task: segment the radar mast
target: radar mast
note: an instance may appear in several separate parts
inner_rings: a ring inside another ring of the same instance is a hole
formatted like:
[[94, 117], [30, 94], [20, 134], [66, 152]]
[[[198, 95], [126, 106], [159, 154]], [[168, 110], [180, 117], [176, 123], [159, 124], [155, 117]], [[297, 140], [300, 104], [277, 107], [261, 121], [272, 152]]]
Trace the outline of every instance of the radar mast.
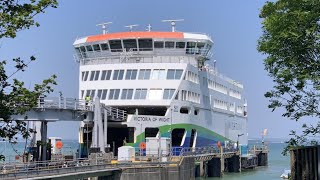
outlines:
[[107, 25], [111, 24], [113, 22], [105, 22], [107, 23], [102, 23], [95, 25], [97, 26], [101, 26], [102, 30], [103, 30], [103, 34], [107, 34], [108, 33], [107, 29]]
[[176, 22], [184, 21], [184, 19], [176, 19], [174, 20], [162, 20], [162, 22], [170, 22], [171, 23], [172, 31], [173, 32], [177, 31], [176, 30], [175, 26], [176, 28]]
[[130, 32], [132, 32], [134, 26], [135, 27], [140, 26], [138, 24], [134, 24], [132, 25], [128, 25], [124, 27], [129, 28]]

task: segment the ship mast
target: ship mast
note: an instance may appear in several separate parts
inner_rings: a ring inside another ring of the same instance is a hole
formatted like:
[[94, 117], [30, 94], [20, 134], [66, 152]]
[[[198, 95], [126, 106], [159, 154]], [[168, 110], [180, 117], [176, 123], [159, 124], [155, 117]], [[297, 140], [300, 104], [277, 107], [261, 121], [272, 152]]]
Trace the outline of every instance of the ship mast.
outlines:
[[177, 19], [173, 20], [162, 20], [162, 22], [170, 22], [171, 23], [172, 31], [173, 32], [177, 31], [176, 30], [176, 22], [184, 21], [184, 19]]
[[107, 34], [108, 33], [107, 29], [107, 25], [111, 24], [113, 22], [105, 22], [107, 23], [102, 23], [95, 25], [97, 26], [101, 26], [102, 30], [103, 30], [103, 34]]

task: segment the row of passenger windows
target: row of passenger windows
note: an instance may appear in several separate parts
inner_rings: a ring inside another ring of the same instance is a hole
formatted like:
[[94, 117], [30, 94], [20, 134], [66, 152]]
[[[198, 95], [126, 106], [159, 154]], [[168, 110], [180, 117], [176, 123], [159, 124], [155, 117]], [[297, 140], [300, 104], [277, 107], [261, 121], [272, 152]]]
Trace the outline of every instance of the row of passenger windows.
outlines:
[[181, 100], [184, 101], [188, 101], [196, 103], [200, 103], [200, 94], [194, 92], [183, 90], [181, 92]]
[[91, 81], [104, 80], [123, 80], [123, 78], [126, 80], [135, 80], [138, 78], [139, 80], [143, 80], [156, 79], [161, 80], [165, 79], [172, 80], [178, 80], [181, 78], [183, 71], [182, 69], [167, 69], [169, 70], [161, 69], [153, 69], [151, 72], [151, 69], [140, 69], [138, 74], [138, 69], [127, 69], [126, 72], [122, 69], [118, 70], [113, 70], [113, 74], [112, 75], [112, 70], [102, 70], [101, 74], [100, 76], [100, 71], [82, 71], [82, 75], [81, 80], [83, 81], [87, 81], [87, 80]]
[[81, 98], [90, 97], [93, 99], [97, 97], [102, 100], [107, 100], [105, 99], [112, 100], [116, 100], [120, 99], [125, 100], [137, 99], [135, 100], [143, 99], [156, 100], [167, 99], [171, 99], [175, 93], [175, 89], [149, 89], [140, 88], [136, 89], [108, 89], [97, 89], [99, 90], [93, 89], [85, 90], [81, 90]]
[[206, 43], [202, 42], [196, 42], [174, 41], [161, 41], [157, 40], [153, 41], [153, 39], [125, 39], [123, 40], [110, 40], [100, 44], [95, 44], [77, 47], [75, 48], [77, 53], [85, 56], [87, 52], [97, 52], [106, 51], [117, 52], [121, 52], [124, 50], [128, 51], [132, 48], [132, 51], [151, 51], [154, 49], [164, 49], [162, 48], [171, 49], [186, 49], [186, 54], [207, 54], [211, 47], [211, 44]]
[[[204, 86], [206, 86], [210, 89], [220, 92], [224, 94], [228, 94], [228, 92], [230, 96], [239, 99], [241, 99], [241, 93], [238, 91], [232, 89], [228, 89], [228, 87], [219, 83], [215, 82], [214, 81], [209, 79], [205, 77], [203, 77], [203, 82]], [[193, 72], [189, 71], [188, 71], [185, 73], [184, 80], [187, 80], [193, 82], [197, 84], [199, 84], [199, 75]]]
[[225, 101], [217, 99], [214, 99], [213, 102], [213, 108], [216, 108], [224, 110], [228, 110], [232, 112], [235, 112], [241, 114], [244, 112], [244, 107], [242, 106], [237, 106], [236, 108], [234, 103], [229, 103]]

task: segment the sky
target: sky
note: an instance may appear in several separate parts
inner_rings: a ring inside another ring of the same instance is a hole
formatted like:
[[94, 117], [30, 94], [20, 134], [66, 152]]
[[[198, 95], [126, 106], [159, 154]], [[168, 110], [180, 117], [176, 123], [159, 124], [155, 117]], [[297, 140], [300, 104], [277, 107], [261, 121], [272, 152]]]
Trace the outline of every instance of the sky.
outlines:
[[[79, 64], [75, 62], [73, 56], [74, 52], [72, 44], [76, 38], [90, 35], [101, 34], [101, 29], [96, 24], [112, 21], [108, 32], [128, 31], [124, 26], [131, 24], [139, 24], [136, 30], [144, 31], [150, 22], [153, 31], [170, 31], [170, 25], [160, 21], [166, 19], [185, 19], [177, 24], [177, 31], [190, 32], [202, 32], [210, 35], [214, 42], [212, 60], [216, 60], [218, 69], [221, 73], [244, 84], [245, 90], [245, 96], [248, 101], [248, 128], [249, 138], [259, 137], [264, 128], [268, 129], [268, 138], [287, 138], [290, 130], [299, 130], [302, 123], [286, 119], [281, 116], [282, 110], [272, 112], [267, 108], [268, 100], [263, 96], [265, 92], [271, 89], [273, 85], [272, 80], [264, 69], [263, 60], [264, 56], [257, 51], [257, 41], [263, 32], [259, 12], [265, 2], [261, 0], [244, 1], [228, 0], [177, 1], [169, 0], [154, 1], [146, 0], [110, 0], [106, 1], [98, 0], [83, 1], [75, 0], [60, 1], [57, 9], [48, 9], [46, 13], [37, 16], [36, 20], [40, 23], [40, 28], [33, 27], [27, 30], [20, 31], [15, 39], [0, 39], [0, 60], [18, 57], [26, 58], [32, 55], [37, 56], [37, 61], [32, 63], [25, 73], [18, 73], [15, 77], [25, 81], [26, 87], [32, 87], [33, 83], [38, 83], [54, 74], [58, 76], [58, 83], [52, 96], [58, 96], [59, 90], [67, 97], [78, 97], [78, 83]], [[48, 136], [59, 136], [65, 139], [78, 139], [79, 122], [61, 122], [59, 123], [49, 123]], [[8, 67], [7, 72], [13, 72], [12, 68]]]

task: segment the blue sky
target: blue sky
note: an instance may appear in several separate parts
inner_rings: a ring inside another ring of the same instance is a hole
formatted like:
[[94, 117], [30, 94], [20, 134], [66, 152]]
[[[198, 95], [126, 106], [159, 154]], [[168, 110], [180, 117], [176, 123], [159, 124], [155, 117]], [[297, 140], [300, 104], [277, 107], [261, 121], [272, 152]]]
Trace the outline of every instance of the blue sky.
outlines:
[[[36, 19], [42, 26], [18, 32], [16, 39], [1, 39], [0, 44], [0, 59], [8, 59], [20, 56], [25, 58], [34, 55], [39, 59], [31, 64], [27, 72], [17, 74], [17, 78], [23, 79], [28, 87], [53, 74], [58, 75], [58, 84], [55, 88], [56, 96], [60, 90], [65, 96], [77, 97], [78, 89], [78, 73], [79, 65], [73, 59], [74, 51], [72, 45], [75, 39], [79, 37], [101, 33], [101, 29], [95, 26], [99, 23], [111, 21], [114, 23], [109, 27], [109, 32], [127, 31], [124, 25], [139, 24], [138, 30], [144, 30], [147, 24], [151, 23], [153, 31], [170, 31], [170, 26], [166, 23], [161, 23], [162, 19], [185, 19], [185, 21], [177, 24], [177, 30], [187, 32], [201, 32], [209, 34], [214, 39], [213, 54], [213, 59], [217, 60], [217, 65], [220, 72], [244, 84], [245, 88], [245, 95], [248, 100], [249, 119], [248, 131], [250, 137], [259, 137], [261, 131], [265, 128], [269, 129], [269, 137], [288, 137], [289, 129], [299, 129], [301, 122], [297, 123], [281, 117], [281, 111], [272, 112], [267, 108], [268, 100], [262, 95], [273, 87], [272, 80], [268, 77], [263, 65], [263, 56], [256, 51], [257, 41], [261, 33], [261, 19], [257, 16], [265, 1], [256, 0], [252, 1], [237, 1], [233, 0], [214, 1], [210, 0], [198, 1], [181, 1], [163, 0], [159, 1], [141, 0], [137, 1], [127, 0], [114, 0], [102, 1], [94, 0], [88, 1], [69, 0], [60, 2], [58, 9], [49, 9], [46, 14], [39, 15]], [[77, 139], [79, 123], [71, 122], [49, 123], [49, 136], [60, 136], [66, 139]], [[14, 70], [8, 68], [9, 73]]]

